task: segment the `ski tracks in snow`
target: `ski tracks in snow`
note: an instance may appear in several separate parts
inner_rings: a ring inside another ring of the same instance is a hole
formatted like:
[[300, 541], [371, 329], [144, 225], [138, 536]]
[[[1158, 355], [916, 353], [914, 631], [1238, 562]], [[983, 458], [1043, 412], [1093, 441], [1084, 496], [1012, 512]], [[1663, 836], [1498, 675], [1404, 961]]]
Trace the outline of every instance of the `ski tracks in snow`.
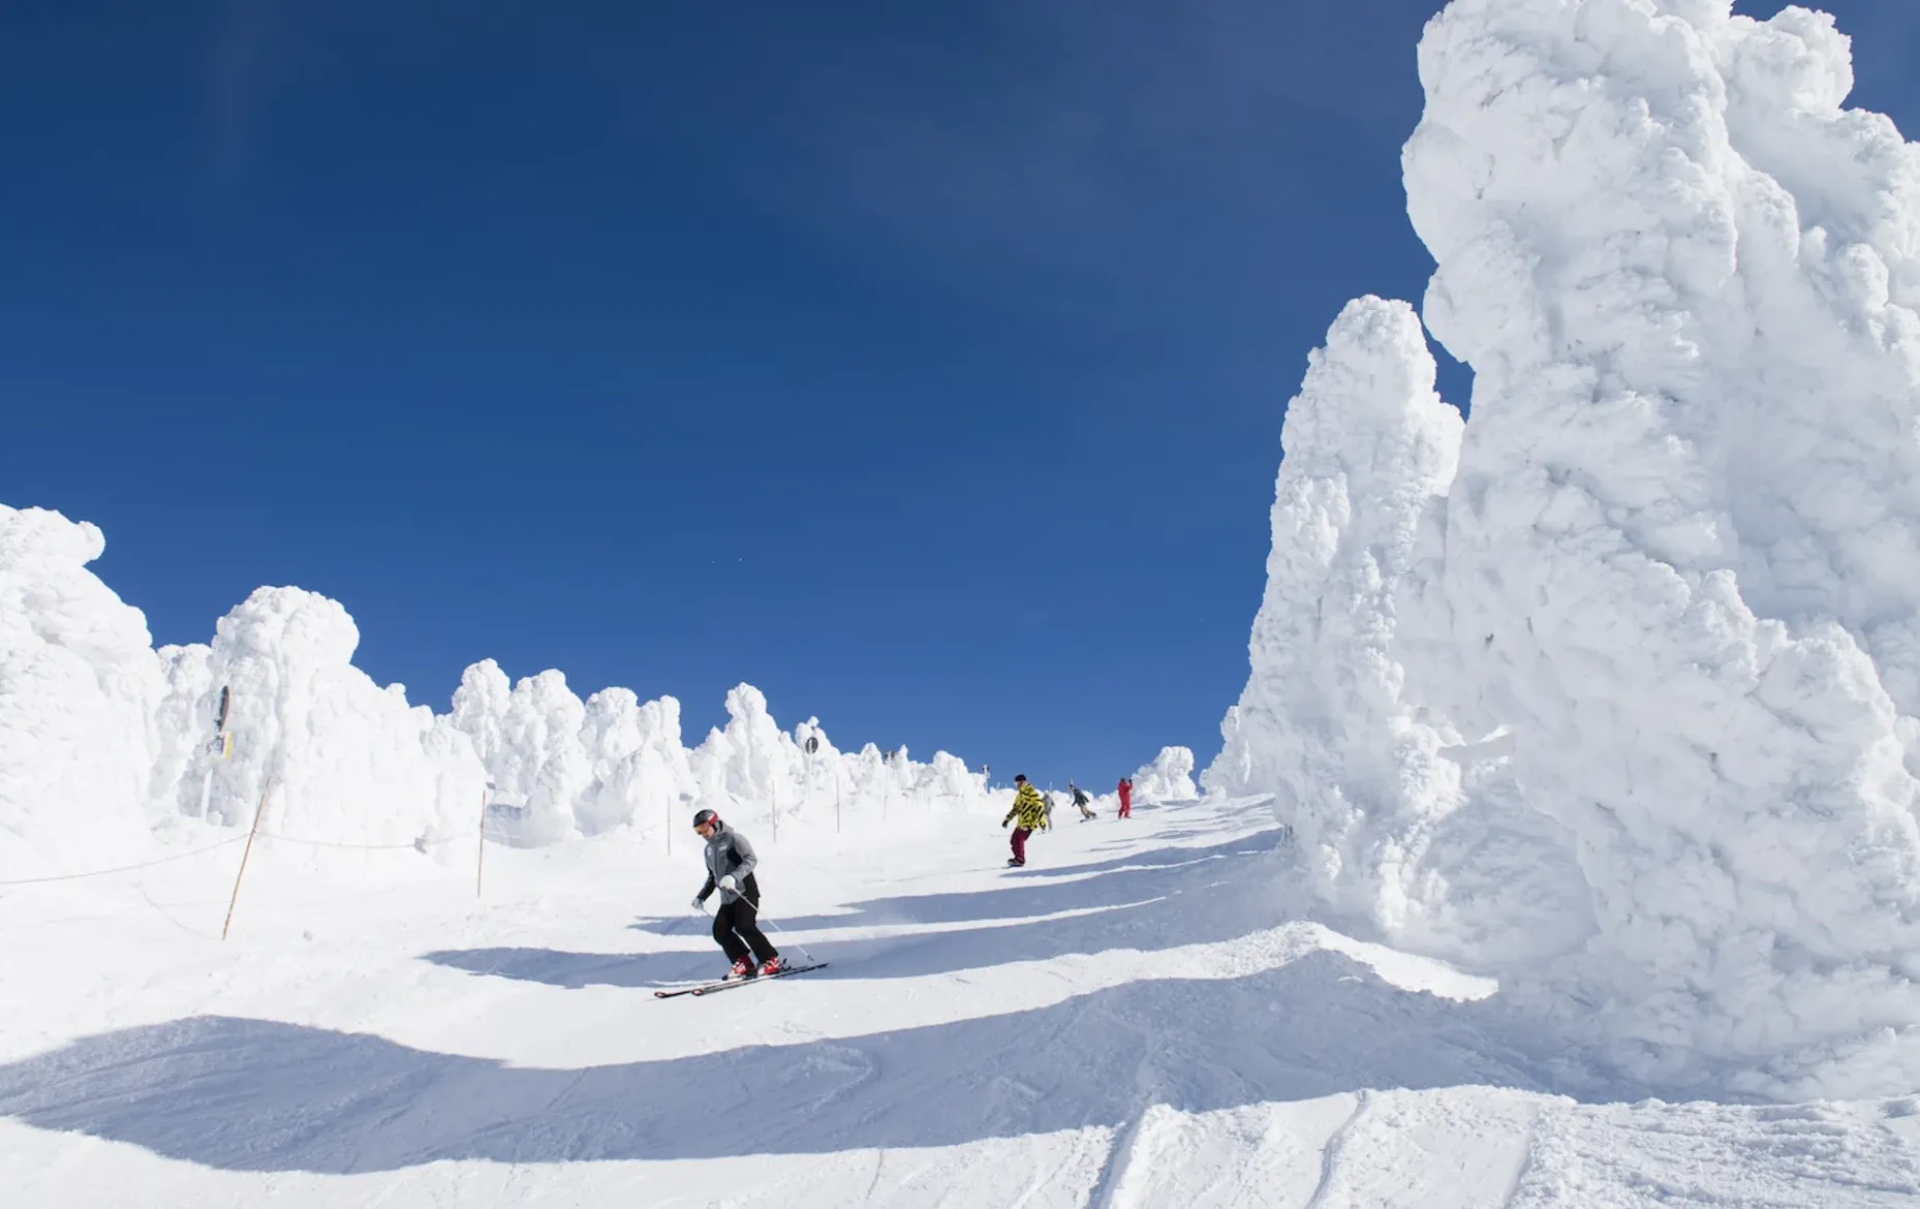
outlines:
[[1546, 1110], [1545, 1106], [1535, 1107], [1528, 1121], [1520, 1159], [1500, 1205], [1500, 1209], [1514, 1209], [1520, 1192], [1533, 1168], [1541, 1120]]
[[1426, 1091], [1380, 1090], [1196, 1115], [1156, 1107], [1131, 1142], [1124, 1175], [1098, 1209], [1550, 1209], [1755, 1209], [1888, 1209], [1920, 1203], [1920, 1103], [1745, 1106], [1699, 1103], [1585, 1104], [1561, 1097], [1486, 1087], [1456, 1087]]
[[1319, 1179], [1304, 1209], [1325, 1209], [1327, 1199], [1334, 1186], [1334, 1181], [1344, 1145], [1368, 1107], [1368, 1093], [1363, 1090], [1354, 1095], [1354, 1108], [1347, 1118], [1328, 1138], [1322, 1147]]
[[1111, 1019], [1109, 1027], [1126, 1027], [1142, 1034], [1147, 1054], [1136, 1064], [1134, 1076], [1137, 1090], [1136, 1105], [1126, 1121], [1112, 1132], [1104, 1161], [1087, 1202], [1089, 1209], [1123, 1209], [1115, 1196], [1126, 1185], [1140, 1148], [1140, 1138], [1149, 1118], [1164, 1097], [1165, 1086], [1157, 1068], [1165, 1051], [1164, 1042], [1132, 1020], [1121, 1021]]
[[[278, 953], [245, 980], [195, 949], [127, 972], [132, 995], [158, 970], [183, 1004], [188, 972], [206, 987], [184, 1018], [168, 1003], [136, 1005], [157, 1023], [100, 1033], [0, 1068], [1, 1159], [28, 1172], [22, 1202], [112, 1207], [138, 1186], [151, 1206], [254, 1202], [366, 1209], [382, 1203], [604, 1203], [765, 1206], [1021, 1206], [1025, 1209], [1646, 1209], [1669, 1205], [1858, 1209], [1920, 1202], [1920, 1102], [1754, 1108], [1719, 1104], [1586, 1104], [1542, 1093], [1525, 1042], [1480, 980], [1270, 910], [1273, 868], [1247, 818], [1204, 804], [1185, 812], [1191, 845], [1143, 832], [1012, 884], [930, 873], [915, 895], [852, 901], [875, 886], [833, 884], [795, 934], [846, 938], [832, 972], [677, 1011], [641, 997], [651, 978], [686, 965], [679, 943], [638, 955], [563, 952], [609, 904], [586, 897], [581, 914], [519, 913], [518, 949], [433, 950], [447, 940], [500, 942], [498, 918], [378, 942], [340, 923], [342, 964]], [[130, 1176], [92, 1188], [30, 1173], [101, 1169], [102, 1157]], [[251, 1018], [216, 1015], [236, 987], [246, 987]], [[326, 1017], [344, 987], [362, 998], [341, 1024]], [[55, 1038], [57, 1019], [22, 1024]], [[277, 1003], [299, 1024], [262, 1018]]]

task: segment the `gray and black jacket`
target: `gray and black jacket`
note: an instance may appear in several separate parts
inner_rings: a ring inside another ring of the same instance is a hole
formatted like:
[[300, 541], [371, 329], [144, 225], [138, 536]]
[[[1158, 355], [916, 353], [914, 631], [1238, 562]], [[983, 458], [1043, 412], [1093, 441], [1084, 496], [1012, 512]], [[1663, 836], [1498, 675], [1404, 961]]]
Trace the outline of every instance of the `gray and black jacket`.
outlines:
[[721, 821], [707, 839], [704, 854], [708, 877], [697, 897], [703, 903], [716, 889], [720, 878], [730, 874], [736, 879], [736, 891], [721, 890], [722, 904], [731, 902], [743, 895], [757, 907], [759, 892], [753, 872], [757, 864], [756, 854], [746, 838]]

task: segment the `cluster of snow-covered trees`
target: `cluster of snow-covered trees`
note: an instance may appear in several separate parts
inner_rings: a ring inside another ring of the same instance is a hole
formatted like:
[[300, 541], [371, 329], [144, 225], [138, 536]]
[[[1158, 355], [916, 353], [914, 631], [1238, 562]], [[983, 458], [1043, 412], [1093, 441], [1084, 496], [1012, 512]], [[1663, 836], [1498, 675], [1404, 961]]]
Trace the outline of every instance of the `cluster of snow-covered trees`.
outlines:
[[[154, 649], [144, 620], [86, 568], [105, 548], [100, 529], [47, 510], [0, 507], [0, 875], [99, 867], [146, 854], [157, 830], [247, 826], [268, 788], [276, 833], [338, 844], [420, 847], [431, 854], [474, 834], [483, 798], [498, 805], [496, 826], [518, 843], [540, 844], [625, 826], [682, 825], [698, 806], [806, 817], [883, 812], [889, 804], [958, 808], [986, 796], [985, 779], [946, 751], [919, 763], [904, 749], [839, 751], [815, 718], [783, 731], [757, 689], [743, 684], [727, 694], [728, 723], [691, 748], [683, 745], [679, 703], [670, 696], [642, 703], [630, 690], [612, 687], [581, 700], [554, 670], [513, 682], [491, 659], [468, 667], [447, 715], [408, 703], [401, 685], [380, 687], [352, 663], [360, 633], [340, 603], [294, 587], [263, 587], [218, 621], [212, 643]], [[1161, 799], [1192, 797], [1192, 752], [1171, 747], [1141, 772]], [[231, 754], [209, 750], [222, 700], [228, 701]]]
[[1867, 1092], [1920, 1087], [1920, 486], [1920, 155], [1883, 116], [1841, 108], [1851, 87], [1850, 48], [1828, 17], [1792, 7], [1766, 23], [1732, 15], [1727, 0], [1457, 0], [1429, 25], [1419, 58], [1427, 111], [1403, 156], [1410, 214], [1438, 266], [1424, 303], [1426, 326], [1476, 373], [1469, 419], [1441, 400], [1420, 320], [1408, 305], [1364, 298], [1339, 317], [1285, 418], [1267, 592], [1253, 631], [1251, 677], [1203, 783], [1222, 792], [1273, 792], [1320, 895], [1404, 943], [1502, 972], [1514, 992], [1541, 991], [1640, 1076], [1686, 1081], [1729, 1063], [1752, 1090]]

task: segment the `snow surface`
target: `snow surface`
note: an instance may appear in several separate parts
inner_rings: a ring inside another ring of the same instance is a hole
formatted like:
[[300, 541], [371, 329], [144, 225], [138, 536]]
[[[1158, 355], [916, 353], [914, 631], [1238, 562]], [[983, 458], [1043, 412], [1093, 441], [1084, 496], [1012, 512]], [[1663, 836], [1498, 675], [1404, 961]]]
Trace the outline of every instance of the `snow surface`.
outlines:
[[1920, 1195], [1920, 1104], [1911, 1098], [1782, 1106], [1655, 1102], [1598, 1082], [1476, 976], [1303, 921], [1279, 885], [1283, 831], [1259, 802], [1219, 798], [1060, 828], [1031, 840], [1032, 865], [1008, 872], [996, 808], [903, 812], [837, 833], [752, 827], [775, 942], [831, 961], [826, 970], [704, 999], [654, 1000], [650, 989], [714, 974], [718, 951], [683, 904], [702, 876], [693, 845], [665, 847], [631, 830], [525, 850], [490, 846], [482, 899], [470, 874], [400, 853], [311, 864], [302, 849], [268, 841], [254, 851], [230, 941], [217, 940], [236, 852], [145, 870], [130, 883], [57, 883], [12, 892], [0, 917], [0, 1168], [17, 1203], [84, 1208], [434, 1205], [1303, 1207], [1319, 1209], [1766, 1205], [1798, 1209], [1909, 1205]]
[[1850, 48], [1828, 17], [1795, 8], [1758, 23], [1713, 0], [1457, 0], [1429, 25], [1419, 56], [1427, 110], [1404, 155], [1410, 215], [1438, 264], [1423, 309], [1433, 333], [1476, 372], [1468, 421], [1433, 395], [1433, 363], [1409, 307], [1367, 298], [1336, 322], [1285, 422], [1267, 593], [1253, 631], [1251, 677], [1204, 784], [1222, 793], [1273, 792], [1320, 898], [1392, 940], [1494, 973], [1643, 1079], [1782, 1095], [1879, 1093], [1920, 1088], [1920, 784], [1920, 153], [1883, 117], [1840, 107], [1851, 85]]

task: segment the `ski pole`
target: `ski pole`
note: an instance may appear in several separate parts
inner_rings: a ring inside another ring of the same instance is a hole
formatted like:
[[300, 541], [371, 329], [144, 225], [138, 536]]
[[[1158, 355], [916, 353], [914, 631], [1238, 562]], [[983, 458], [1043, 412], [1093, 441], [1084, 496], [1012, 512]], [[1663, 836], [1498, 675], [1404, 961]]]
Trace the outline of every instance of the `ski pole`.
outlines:
[[[817, 960], [805, 946], [795, 940], [794, 947], [809, 964], [815, 964]], [[787, 935], [776, 921], [762, 917], [757, 921], [765, 924], [783, 935]]]
[[[756, 917], [756, 923], [764, 925], [783, 935], [787, 935], [777, 922], [760, 914], [756, 903], [755, 907]], [[817, 961], [805, 946], [796, 941], [793, 946], [810, 965]], [[705, 917], [707, 913], [703, 903], [700, 908], [700, 913]]]

